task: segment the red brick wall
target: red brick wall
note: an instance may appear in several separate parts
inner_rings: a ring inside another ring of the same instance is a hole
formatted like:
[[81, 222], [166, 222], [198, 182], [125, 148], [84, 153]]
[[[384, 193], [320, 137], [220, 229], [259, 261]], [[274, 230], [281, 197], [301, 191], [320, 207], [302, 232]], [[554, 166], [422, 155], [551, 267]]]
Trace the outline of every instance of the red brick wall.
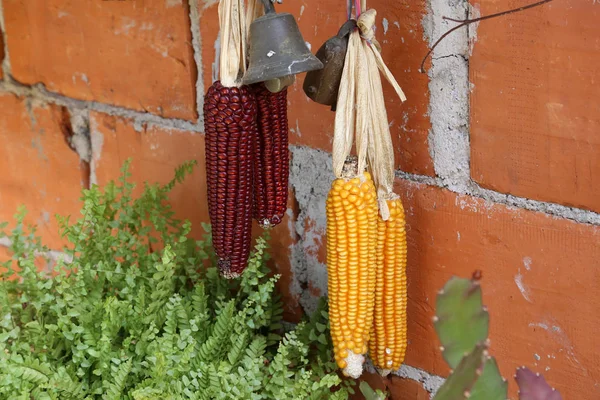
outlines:
[[[600, 6], [591, 0], [561, 0], [527, 12], [484, 22], [453, 34], [427, 64], [429, 74], [418, 73], [419, 65], [430, 43], [451, 25], [440, 17], [486, 14], [526, 4], [527, 0], [473, 0], [471, 4], [438, 0], [371, 0], [369, 6], [378, 9], [377, 36], [383, 47], [383, 57], [410, 99], [401, 105], [388, 84], [384, 84], [398, 170], [397, 191], [405, 202], [409, 231], [409, 349], [405, 367], [389, 380], [366, 376], [375, 387], [389, 386], [393, 399], [426, 399], [448, 373], [431, 323], [437, 291], [451, 275], [468, 276], [476, 268], [484, 271], [484, 295], [491, 314], [492, 352], [497, 356], [503, 375], [510, 378], [517, 366], [526, 365], [543, 374], [567, 398], [590, 400], [600, 398], [600, 360], [597, 355], [600, 299], [600, 175]], [[201, 222], [208, 221], [205, 197], [204, 144], [201, 109], [203, 91], [212, 83], [218, 32], [216, 0], [46, 0], [1, 0], [0, 72], [0, 220], [9, 220], [20, 202], [26, 205], [47, 244], [56, 249], [61, 245], [54, 214], [78, 214], [80, 189], [92, 183], [102, 185], [117, 176], [123, 160], [133, 157], [132, 171], [135, 181], [168, 181], [175, 166], [191, 158], [200, 161], [198, 170], [171, 197], [179, 217], [191, 219], [198, 236]], [[290, 91], [291, 193], [286, 221], [273, 232], [273, 267], [284, 276], [279, 284], [286, 302], [286, 317], [294, 322], [326, 292], [324, 201], [331, 177], [331, 147], [334, 113], [306, 99], [299, 82]], [[285, 0], [277, 9], [293, 13], [313, 51], [338, 29], [344, 18], [340, 0], [304, 1]]]
[[[600, 99], [598, 95], [598, 64], [600, 60], [600, 44], [597, 39], [600, 19], [600, 8], [584, 2], [558, 1], [550, 7], [538, 8], [522, 14], [516, 14], [481, 25], [478, 31], [479, 38], [470, 64], [471, 80], [474, 85], [472, 101], [472, 178], [485, 187], [519, 196], [577, 207], [600, 212]], [[503, 2], [487, 1], [481, 3], [481, 12], [485, 14], [497, 12], [504, 7]]]

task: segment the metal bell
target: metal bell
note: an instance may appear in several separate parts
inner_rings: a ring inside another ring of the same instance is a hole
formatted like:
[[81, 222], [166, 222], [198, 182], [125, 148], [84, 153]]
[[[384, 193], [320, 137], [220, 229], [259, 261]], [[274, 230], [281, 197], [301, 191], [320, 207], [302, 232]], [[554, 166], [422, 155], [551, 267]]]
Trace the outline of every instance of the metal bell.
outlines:
[[356, 20], [348, 20], [340, 29], [337, 35], [326, 41], [316, 54], [316, 57], [323, 62], [324, 68], [320, 70], [309, 72], [306, 76], [303, 87], [305, 94], [314, 101], [320, 104], [329, 105], [335, 111], [337, 103], [338, 94], [342, 76], [349, 39], [349, 34], [357, 27]]
[[251, 23], [249, 38], [250, 45], [249, 56], [249, 66], [243, 78], [243, 83], [247, 85], [271, 80], [308, 71], [316, 70], [323, 68], [323, 64], [309, 50], [301, 34], [295, 18], [289, 13], [276, 13], [273, 5], [270, 0], [262, 0], [265, 8], [265, 15], [258, 18]]

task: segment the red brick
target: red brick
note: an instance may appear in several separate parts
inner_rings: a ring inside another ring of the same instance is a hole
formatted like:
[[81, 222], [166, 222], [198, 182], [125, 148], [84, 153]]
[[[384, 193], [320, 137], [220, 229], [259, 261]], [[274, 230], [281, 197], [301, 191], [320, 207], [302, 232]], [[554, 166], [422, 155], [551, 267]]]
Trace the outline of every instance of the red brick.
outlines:
[[390, 400], [430, 400], [430, 394], [424, 389], [422, 384], [416, 381], [402, 378], [395, 376], [388, 379], [388, 389], [391, 396]]
[[[484, 187], [519, 196], [600, 211], [600, 140], [598, 134], [600, 127], [600, 99], [597, 81], [600, 70], [600, 42], [594, 39], [600, 35], [600, 8], [592, 2], [567, 0], [556, 2], [534, 9], [481, 23], [477, 31], [478, 38], [470, 62], [470, 78], [474, 86], [471, 102], [472, 177]], [[491, 0], [473, 1], [484, 15], [531, 2], [525, 0], [503, 2]]]
[[409, 254], [408, 275], [409, 289], [409, 344], [406, 363], [440, 375], [447, 375], [448, 369], [438, 350], [439, 343], [432, 326], [436, 293], [452, 275], [470, 277], [475, 269], [483, 270], [483, 295], [491, 316], [491, 353], [497, 356], [503, 376], [511, 378], [517, 366], [527, 365], [545, 374], [551, 384], [559, 389], [565, 398], [598, 399], [600, 390], [596, 384], [600, 366], [595, 351], [600, 323], [596, 317], [600, 302], [600, 296], [595, 295], [600, 287], [600, 228], [521, 209], [516, 209], [439, 189], [398, 180], [396, 190], [403, 198], [407, 212]]
[[[431, 176], [435, 175], [429, 151], [428, 135], [431, 128], [431, 123], [428, 116], [429, 99], [428, 76], [419, 72], [421, 60], [428, 50], [428, 43], [424, 40], [422, 21], [427, 12], [427, 0], [399, 0], [392, 2], [388, 0], [373, 0], [368, 2], [368, 6], [378, 10], [377, 29], [377, 36], [383, 47], [382, 56], [407, 96], [407, 101], [402, 105], [388, 82], [383, 82], [389, 121], [392, 123], [391, 132], [396, 150], [396, 166], [404, 171]], [[383, 25], [384, 17], [388, 22], [387, 34]]]
[[120, 175], [120, 168], [127, 159], [131, 159], [130, 171], [132, 175], [131, 180], [137, 183], [136, 193], [140, 193], [144, 182], [166, 184], [172, 179], [176, 167], [187, 161], [194, 160], [199, 161], [193, 173], [185, 179], [184, 183], [176, 186], [169, 197], [177, 218], [190, 220], [193, 228], [192, 232], [195, 237], [199, 237], [204, 233], [200, 223], [209, 221], [206, 200], [204, 137], [196, 133], [144, 125], [138, 133], [134, 127], [132, 121], [95, 112], [90, 115], [90, 125], [93, 144], [95, 144], [93, 162], [97, 183], [101, 186], [112, 180], [117, 180]]
[[219, 54], [217, 51], [221, 47], [217, 47], [219, 36], [219, 25], [218, 2], [214, 2], [212, 6], [200, 10], [200, 27], [202, 42], [202, 74], [205, 93], [214, 81], [220, 79], [217, 75], [217, 70], [219, 58]]
[[42, 236], [44, 244], [56, 249], [62, 245], [55, 217], [56, 212], [62, 215], [79, 215], [82, 180], [79, 157], [65, 141], [62, 130], [63, 114], [64, 110], [60, 107], [52, 105], [41, 106], [32, 104], [27, 100], [6, 94], [0, 96], [0, 143], [0, 164], [2, 172], [0, 178], [0, 221], [14, 222], [13, 216], [19, 205], [23, 204], [29, 212], [26, 222], [38, 225], [38, 233]]
[[177, 0], [87, 1], [53, 0], [6, 0], [3, 5], [13, 77], [24, 84], [44, 83], [49, 90], [79, 99], [99, 101], [172, 118], [193, 120], [197, 118], [195, 99], [195, 84], [197, 73], [193, 58], [187, 1]]
[[[433, 175], [434, 171], [428, 148], [428, 132], [431, 126], [430, 121], [426, 116], [429, 100], [427, 75], [418, 73], [420, 60], [427, 50], [427, 43], [424, 42], [421, 21], [425, 12], [425, 1], [420, 0], [416, 2], [405, 0], [393, 2], [378, 0], [368, 4], [379, 11], [377, 22], [378, 37], [383, 47], [383, 57], [407, 95], [408, 101], [402, 104], [388, 83], [384, 82], [384, 93], [387, 99], [388, 118], [392, 126], [391, 131], [396, 150], [396, 165], [406, 171], [422, 174]], [[312, 102], [301, 89], [306, 74], [297, 75], [297, 83], [289, 89], [289, 119], [291, 131], [290, 138], [291, 143], [331, 151], [334, 122], [334, 113], [327, 107]], [[313, 54], [330, 37], [336, 34], [345, 19], [345, 11], [341, 10], [339, 1], [325, 0], [317, 2], [301, 4], [290, 1], [280, 5], [276, 5], [277, 11], [291, 13], [296, 16], [304, 39], [311, 44]], [[216, 54], [214, 45], [219, 31], [217, 8], [216, 4], [204, 10], [200, 22], [203, 46], [204, 84], [207, 89], [212, 82], [213, 66]], [[388, 21], [388, 31], [384, 34], [383, 17]]]
[[[396, 376], [390, 375], [387, 377], [381, 377], [379, 374], [365, 373], [361, 376], [360, 381], [366, 381], [373, 390], [380, 390], [388, 394], [387, 400], [430, 400], [430, 394], [424, 389], [422, 384], [416, 381], [402, 378]], [[350, 397], [353, 400], [364, 400], [365, 398], [356, 385], [355, 387], [356, 393]]]
[[[292, 292], [292, 282], [294, 278], [291, 267], [291, 248], [297, 242], [296, 232], [294, 228], [296, 217], [299, 212], [293, 190], [289, 190], [288, 211], [281, 224], [272, 229], [269, 233], [270, 239], [269, 243], [270, 247], [269, 252], [272, 258], [268, 263], [272, 271], [281, 275], [277, 289], [281, 295], [284, 309], [284, 317], [286, 321], [295, 322], [300, 322], [303, 316], [302, 308], [299, 303], [299, 299], [297, 294]], [[264, 231], [255, 224], [255, 236], [261, 235]]]

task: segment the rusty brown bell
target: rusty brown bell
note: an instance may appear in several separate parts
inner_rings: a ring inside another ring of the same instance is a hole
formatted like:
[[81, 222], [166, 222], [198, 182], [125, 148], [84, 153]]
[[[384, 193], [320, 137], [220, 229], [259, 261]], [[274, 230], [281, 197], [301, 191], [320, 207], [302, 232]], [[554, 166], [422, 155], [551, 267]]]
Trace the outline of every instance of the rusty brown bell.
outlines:
[[335, 111], [337, 102], [338, 94], [342, 76], [349, 39], [349, 34], [357, 27], [356, 20], [348, 20], [340, 29], [337, 35], [326, 41], [317, 52], [316, 56], [324, 65], [323, 69], [318, 70], [307, 73], [304, 83], [303, 88], [307, 96], [317, 103], [331, 106], [332, 110]]

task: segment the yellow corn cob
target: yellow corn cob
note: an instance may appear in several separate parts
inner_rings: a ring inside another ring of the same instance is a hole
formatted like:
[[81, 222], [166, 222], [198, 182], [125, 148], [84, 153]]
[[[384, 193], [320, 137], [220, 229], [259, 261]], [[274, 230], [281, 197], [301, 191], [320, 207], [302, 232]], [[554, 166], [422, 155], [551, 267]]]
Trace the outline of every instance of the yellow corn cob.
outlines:
[[407, 251], [404, 209], [400, 198], [387, 201], [390, 212], [390, 217], [388, 221], [378, 220], [377, 261], [374, 318], [369, 347], [370, 358], [383, 375], [387, 375], [391, 371], [399, 368], [404, 360], [407, 344], [407, 321], [406, 314], [407, 300], [406, 269]]
[[374, 303], [377, 224], [378, 211], [375, 188], [370, 175], [366, 172], [357, 177], [355, 162], [348, 178], [337, 179], [333, 183], [326, 202], [327, 218], [327, 258], [330, 324], [336, 362], [345, 375], [356, 378], [361, 375], [372, 323]]

